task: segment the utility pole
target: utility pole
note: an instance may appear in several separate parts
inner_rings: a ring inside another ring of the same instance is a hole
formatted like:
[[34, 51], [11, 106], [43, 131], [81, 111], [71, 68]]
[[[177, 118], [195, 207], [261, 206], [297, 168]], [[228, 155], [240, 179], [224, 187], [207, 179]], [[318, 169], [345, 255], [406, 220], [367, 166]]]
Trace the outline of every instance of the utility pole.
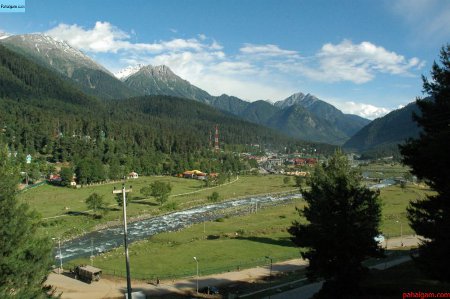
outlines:
[[60, 261], [60, 269], [62, 272], [63, 268], [62, 261], [61, 244], [61, 240], [62, 239], [58, 238], [59, 253]]
[[93, 239], [91, 236], [91, 257], [90, 255], [91, 266], [93, 266], [93, 261], [94, 257], [93, 252]]
[[192, 258], [196, 261], [196, 270], [197, 274], [196, 285], [196, 291], [198, 295], [199, 289], [199, 283], [198, 285], [199, 279], [199, 266], [198, 259], [195, 257]]
[[273, 258], [269, 256], [265, 256], [265, 258], [270, 260], [270, 267], [269, 278], [271, 281], [272, 277], [272, 272]]
[[125, 176], [124, 178], [124, 182], [121, 190], [116, 190], [114, 186], [113, 194], [122, 194], [123, 196], [123, 211], [124, 233], [124, 244], [126, 261], [127, 283], [127, 289], [128, 299], [132, 298], [131, 292], [132, 294], [131, 283], [130, 273], [129, 260], [128, 248], [127, 233], [127, 229], [126, 208], [126, 193], [128, 192], [132, 192], [132, 188], [128, 189], [125, 188]]
[[[58, 255], [60, 262], [60, 267], [58, 269], [58, 274], [60, 274], [62, 269], [63, 269], [62, 264], [62, 260], [61, 245], [61, 241], [60, 237], [58, 237], [58, 241], [59, 255]], [[52, 238], [52, 240], [56, 240], [56, 238]]]

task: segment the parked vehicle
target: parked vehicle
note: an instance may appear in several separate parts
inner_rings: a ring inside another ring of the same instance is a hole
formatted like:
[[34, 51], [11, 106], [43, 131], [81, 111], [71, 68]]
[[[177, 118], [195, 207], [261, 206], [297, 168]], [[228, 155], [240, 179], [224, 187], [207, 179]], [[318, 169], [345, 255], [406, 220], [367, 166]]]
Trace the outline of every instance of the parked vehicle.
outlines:
[[207, 286], [198, 291], [204, 294], [211, 294], [211, 295], [215, 294], [219, 294], [219, 291], [217, 287], [211, 286]]
[[90, 283], [93, 281], [99, 281], [102, 273], [102, 270], [98, 268], [92, 267], [94, 266], [85, 265], [81, 265], [76, 267], [75, 268], [74, 272], [75, 274], [75, 278], [85, 282]]

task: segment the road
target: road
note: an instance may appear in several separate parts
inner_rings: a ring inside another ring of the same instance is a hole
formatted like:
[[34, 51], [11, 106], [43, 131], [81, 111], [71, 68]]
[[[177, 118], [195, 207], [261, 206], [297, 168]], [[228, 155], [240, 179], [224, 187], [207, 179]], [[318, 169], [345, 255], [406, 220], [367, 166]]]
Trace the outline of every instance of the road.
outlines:
[[[51, 273], [48, 278], [46, 284], [54, 286], [57, 294], [62, 293], [61, 298], [74, 299], [82, 298], [85, 299], [108, 298], [123, 298], [126, 288], [126, 280], [122, 279], [112, 279], [102, 278], [99, 282], [95, 282], [88, 284], [71, 278], [69, 272], [63, 274]], [[199, 277], [199, 288], [209, 285], [220, 286], [234, 283], [238, 281], [253, 282], [269, 275], [269, 269], [266, 267], [257, 267], [238, 271]], [[133, 290], [143, 292], [148, 296], [154, 296], [171, 293], [179, 293], [189, 290], [195, 290], [197, 281], [195, 277], [173, 281], [161, 281], [159, 286], [155, 286], [154, 282], [136, 281], [132, 281]], [[309, 298], [320, 289], [321, 283], [306, 286], [273, 296], [271, 298], [285, 299], [290, 298]], [[307, 262], [301, 259], [296, 259], [273, 264], [273, 272], [285, 272], [299, 270], [306, 266]], [[419, 242], [419, 238], [412, 236], [405, 236], [402, 238], [397, 238], [389, 239], [387, 245], [388, 249], [400, 247], [402, 242], [406, 246], [416, 246]], [[395, 264], [395, 261], [387, 263], [383, 263], [380, 267], [386, 268]]]

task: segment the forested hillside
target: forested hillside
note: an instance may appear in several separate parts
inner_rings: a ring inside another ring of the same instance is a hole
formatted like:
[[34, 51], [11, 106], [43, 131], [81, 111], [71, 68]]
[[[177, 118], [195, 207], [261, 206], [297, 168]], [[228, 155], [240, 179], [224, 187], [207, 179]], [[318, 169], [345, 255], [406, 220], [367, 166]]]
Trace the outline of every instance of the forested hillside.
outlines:
[[[216, 124], [219, 124], [221, 148], [232, 149], [244, 149], [252, 144], [283, 148], [308, 147], [308, 144], [283, 136], [276, 132], [267, 128], [246, 122], [217, 110], [210, 106], [195, 101], [165, 96], [149, 96], [118, 100], [101, 100], [85, 95], [50, 71], [5, 48], [0, 46], [0, 118], [1, 136], [8, 143], [11, 153], [18, 156], [20, 161], [24, 161], [25, 155], [30, 154], [38, 161], [69, 162], [71, 166], [86, 165], [95, 165], [104, 167], [90, 167], [100, 172], [96, 177], [100, 178], [116, 178], [125, 172], [134, 170], [144, 174], [174, 174], [189, 168], [200, 168], [206, 171], [238, 171], [244, 167], [236, 156], [229, 151], [217, 155], [212, 152], [209, 142], [211, 132]], [[327, 145], [316, 145], [325, 151], [332, 149]]]
[[77, 49], [74, 48], [64, 42], [58, 41], [46, 35], [38, 34], [26, 34], [24, 35], [14, 35], [0, 40], [0, 44], [29, 59], [50, 70], [54, 71], [60, 77], [75, 84], [81, 90], [86, 94], [106, 99], [129, 97], [143, 95], [129, 88], [122, 82], [113, 76], [110, 72]]
[[412, 118], [413, 113], [421, 113], [415, 103], [411, 103], [400, 109], [395, 110], [384, 116], [375, 120], [363, 128], [344, 144], [345, 148], [365, 153], [367, 157], [398, 156], [399, 154], [398, 144], [404, 143], [406, 139], [416, 137], [419, 135], [420, 129], [419, 128]]

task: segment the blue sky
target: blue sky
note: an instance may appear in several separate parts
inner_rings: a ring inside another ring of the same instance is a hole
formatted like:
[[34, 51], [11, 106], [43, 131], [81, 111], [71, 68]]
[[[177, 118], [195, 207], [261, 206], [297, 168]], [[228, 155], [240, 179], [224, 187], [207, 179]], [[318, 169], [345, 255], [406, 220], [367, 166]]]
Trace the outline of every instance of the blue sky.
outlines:
[[347, 112], [373, 118], [413, 101], [416, 96], [421, 96], [422, 84], [420, 76], [429, 74], [433, 60], [438, 60], [439, 48], [450, 41], [450, 1], [444, 0], [353, 1], [231, 0], [148, 0], [138, 1], [100, 0], [94, 1], [44, 0], [26, 0], [26, 13], [0, 13], [0, 30], [10, 34], [17, 34], [41, 32], [66, 41], [84, 52], [113, 72], [138, 63], [155, 65], [166, 64], [178, 75], [214, 95], [225, 93], [251, 101], [259, 99], [274, 101], [283, 99], [296, 92], [311, 93]]

